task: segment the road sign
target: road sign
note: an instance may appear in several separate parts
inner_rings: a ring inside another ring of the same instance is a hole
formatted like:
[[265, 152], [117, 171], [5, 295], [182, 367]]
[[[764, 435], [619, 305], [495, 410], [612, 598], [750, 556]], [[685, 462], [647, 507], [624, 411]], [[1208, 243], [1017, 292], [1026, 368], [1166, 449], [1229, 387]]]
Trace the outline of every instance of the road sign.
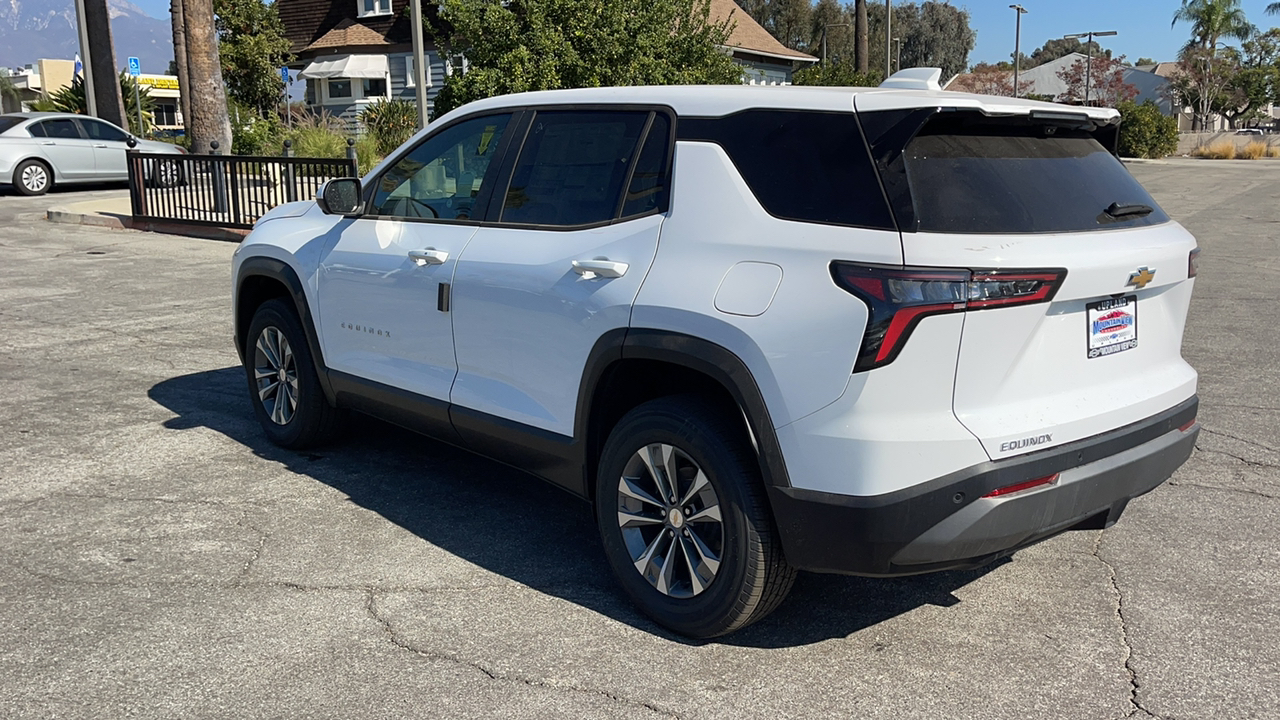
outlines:
[[134, 77], [141, 76], [140, 60], [136, 57], [129, 57], [128, 60], [129, 74]]
[[287, 84], [291, 82], [290, 77], [289, 68], [283, 66], [280, 70], [282, 81]]

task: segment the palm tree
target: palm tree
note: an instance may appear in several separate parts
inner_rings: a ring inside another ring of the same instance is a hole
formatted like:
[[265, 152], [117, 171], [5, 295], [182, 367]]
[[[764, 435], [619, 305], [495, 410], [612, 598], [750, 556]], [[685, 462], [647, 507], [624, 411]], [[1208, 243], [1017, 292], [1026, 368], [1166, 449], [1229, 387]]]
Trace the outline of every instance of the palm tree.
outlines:
[[[1183, 0], [1181, 6], [1175, 13], [1171, 27], [1182, 21], [1192, 25], [1192, 37], [1185, 48], [1201, 48], [1209, 51], [1210, 56], [1214, 55], [1219, 42], [1223, 37], [1244, 40], [1253, 35], [1254, 27], [1248, 20], [1239, 0]], [[1267, 11], [1280, 10], [1280, 3], [1273, 3]]]
[[1266, 11], [1269, 14], [1273, 14], [1280, 15], [1280, 2], [1274, 2], [1267, 6]]
[[191, 138], [193, 150], [201, 154], [209, 153], [212, 141], [217, 141], [223, 153], [231, 151], [232, 137], [225, 87], [221, 74], [221, 65], [213, 11], [213, 0], [184, 0], [183, 13], [190, 92], [189, 104], [191, 115], [186, 121], [187, 134]]

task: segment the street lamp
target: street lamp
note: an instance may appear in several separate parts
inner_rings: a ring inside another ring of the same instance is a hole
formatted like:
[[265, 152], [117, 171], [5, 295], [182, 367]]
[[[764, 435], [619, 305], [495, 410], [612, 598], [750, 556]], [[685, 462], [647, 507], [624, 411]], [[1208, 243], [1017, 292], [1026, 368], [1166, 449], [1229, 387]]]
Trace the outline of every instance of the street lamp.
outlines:
[[1094, 37], [1113, 36], [1119, 34], [1115, 31], [1095, 31], [1085, 33], [1064, 35], [1064, 39], [1078, 39], [1087, 37], [1086, 50], [1087, 55], [1086, 78], [1086, 83], [1084, 103], [1086, 107], [1089, 105], [1090, 95], [1092, 61], [1091, 50]]
[[1020, 48], [1020, 29], [1021, 15], [1028, 12], [1024, 7], [1018, 4], [1008, 6], [1016, 11], [1015, 49], [1014, 58], [1014, 67], [1013, 98], [1019, 97]]
[[849, 26], [849, 23], [830, 23], [824, 25], [822, 31], [822, 60], [824, 67], [827, 61], [827, 29], [831, 27], [845, 27]]

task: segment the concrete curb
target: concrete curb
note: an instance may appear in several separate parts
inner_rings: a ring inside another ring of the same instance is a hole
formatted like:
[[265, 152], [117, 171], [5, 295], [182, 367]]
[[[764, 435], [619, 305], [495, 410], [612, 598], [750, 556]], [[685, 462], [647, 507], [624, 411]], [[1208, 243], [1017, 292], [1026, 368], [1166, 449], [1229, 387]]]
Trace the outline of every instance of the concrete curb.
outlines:
[[57, 223], [82, 225], [115, 229], [129, 229], [198, 238], [235, 242], [240, 242], [249, 234], [250, 230], [165, 222], [156, 222], [144, 221], [135, 223], [131, 217], [125, 216], [94, 213], [81, 213], [62, 207], [54, 207], [47, 210], [46, 215], [48, 221]]

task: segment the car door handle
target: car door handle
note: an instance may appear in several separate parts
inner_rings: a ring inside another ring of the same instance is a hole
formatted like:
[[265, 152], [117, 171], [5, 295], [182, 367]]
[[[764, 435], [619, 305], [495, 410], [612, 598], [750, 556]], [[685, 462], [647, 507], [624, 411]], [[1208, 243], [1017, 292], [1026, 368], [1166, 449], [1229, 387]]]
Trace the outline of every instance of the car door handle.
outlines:
[[40, 144], [47, 146], [56, 146], [57, 143], [52, 141], [45, 141]]
[[440, 251], [430, 247], [420, 250], [412, 250], [408, 251], [408, 257], [413, 260], [420, 266], [443, 264], [448, 258], [448, 252], [444, 251]]
[[93, 147], [96, 148], [106, 148], [109, 147], [105, 144], [94, 144]]
[[587, 279], [591, 279], [595, 277], [610, 278], [617, 278], [623, 276], [627, 271], [629, 267], [628, 263], [610, 261], [604, 257], [586, 261], [572, 261], [572, 270]]

